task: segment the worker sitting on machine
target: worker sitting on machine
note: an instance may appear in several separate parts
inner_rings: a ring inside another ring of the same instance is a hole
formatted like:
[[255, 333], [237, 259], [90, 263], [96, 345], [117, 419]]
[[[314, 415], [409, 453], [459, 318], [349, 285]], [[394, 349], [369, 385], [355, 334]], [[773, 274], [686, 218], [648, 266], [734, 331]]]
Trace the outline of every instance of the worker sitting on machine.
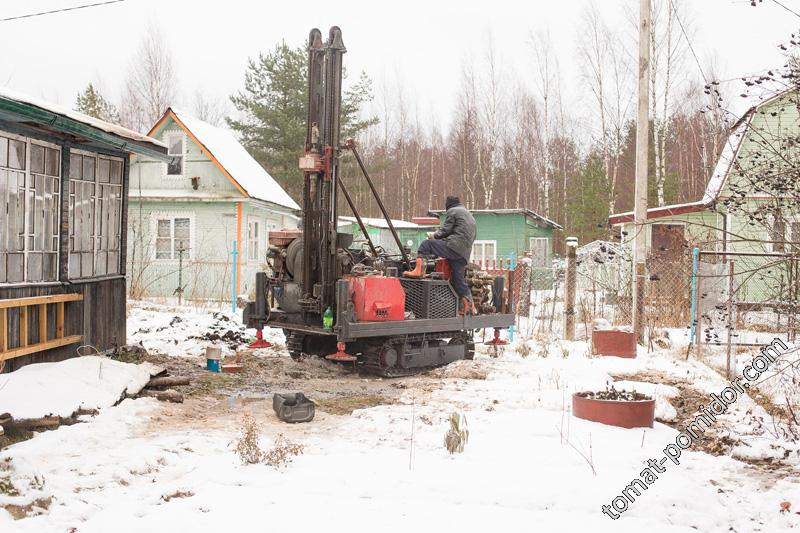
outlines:
[[448, 196], [446, 200], [446, 212], [445, 219], [440, 228], [419, 246], [415, 268], [403, 274], [406, 278], [420, 278], [425, 275], [427, 268], [426, 259], [435, 259], [441, 257], [447, 260], [452, 271], [451, 282], [461, 302], [460, 314], [475, 314], [475, 310], [472, 295], [465, 277], [467, 264], [470, 258], [473, 243], [476, 237], [476, 223], [472, 215], [456, 196]]

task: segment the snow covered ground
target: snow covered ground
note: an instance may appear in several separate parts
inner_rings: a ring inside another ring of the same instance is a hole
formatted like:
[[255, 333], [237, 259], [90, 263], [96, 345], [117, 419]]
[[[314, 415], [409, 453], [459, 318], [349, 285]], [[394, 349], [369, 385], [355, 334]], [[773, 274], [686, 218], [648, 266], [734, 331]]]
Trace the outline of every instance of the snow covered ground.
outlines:
[[[585, 342], [517, 338], [499, 358], [490, 358], [483, 348], [474, 362], [457, 362], [445, 372], [420, 379], [392, 381], [403, 392], [400, 401], [339, 416], [321, 412], [310, 424], [286, 425], [275, 420], [269, 399], [244, 403], [214, 402], [196, 422], [175, 416], [177, 407], [150, 399], [126, 400], [85, 423], [46, 432], [0, 452], [0, 493], [4, 477], [20, 495], [0, 494], [0, 505], [31, 506], [21, 521], [0, 509], [0, 532], [90, 532], [347, 531], [526, 531], [571, 532], [587, 529], [612, 532], [767, 532], [800, 530], [800, 514], [778, 512], [784, 500], [800, 507], [797, 446], [758, 429], [751, 419], [768, 416], [758, 404], [743, 396], [718, 423], [738, 441], [733, 447], [742, 456], [772, 457], [788, 453], [787, 465], [771, 471], [725, 455], [686, 451], [615, 520], [601, 512], [643, 469], [648, 459], [661, 457], [666, 444], [674, 443], [678, 431], [658, 422], [653, 429], [622, 429], [579, 420], [569, 414], [572, 392], [603, 388], [616, 376], [659, 375], [690, 384], [703, 394], [717, 393], [727, 385], [719, 373], [702, 362], [684, 359], [684, 350], [667, 349], [632, 360], [589, 357]], [[233, 450], [243, 411], [252, 413], [261, 430], [261, 446], [268, 450], [279, 433], [304, 446], [304, 452], [283, 470], [263, 464], [243, 465]], [[463, 454], [449, 455], [442, 442], [453, 411], [465, 414], [470, 434]], [[671, 385], [615, 384], [657, 396], [657, 416], [669, 421], [677, 415], [668, 400], [680, 392]], [[192, 354], [198, 347], [190, 335], [173, 331], [181, 323], [202, 324], [205, 318], [180, 314], [183, 321], [160, 331], [163, 339], [186, 339], [165, 346], [173, 355]], [[170, 322], [170, 311], [134, 311], [133, 327], [157, 329]], [[471, 374], [460, 370], [481, 370], [487, 379], [446, 377]]]
[[56, 363], [45, 363], [27, 366], [9, 375], [0, 376], [0, 414], [9, 413], [16, 419], [30, 419], [51, 416], [69, 417], [79, 410], [92, 410], [110, 407], [119, 402], [124, 396], [137, 394], [158, 371], [152, 364], [132, 365], [96, 356], [87, 356]]

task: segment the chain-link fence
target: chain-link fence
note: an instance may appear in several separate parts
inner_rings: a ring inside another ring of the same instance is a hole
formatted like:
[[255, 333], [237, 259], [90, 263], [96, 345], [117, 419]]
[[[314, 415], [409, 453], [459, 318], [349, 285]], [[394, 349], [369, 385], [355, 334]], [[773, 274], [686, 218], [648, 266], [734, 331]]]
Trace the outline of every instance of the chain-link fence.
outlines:
[[[590, 325], [598, 319], [613, 325], [632, 325], [632, 259], [629, 249], [610, 242], [595, 241], [579, 248], [577, 252], [577, 296], [576, 300], [577, 322]], [[687, 251], [681, 250], [673, 253], [651, 253], [647, 261], [647, 278], [645, 282], [645, 325], [648, 329], [686, 327], [691, 323], [691, 254]]]
[[476, 262], [478, 266], [492, 276], [504, 276], [507, 282], [506, 293], [511, 297], [511, 309], [517, 316], [528, 317], [530, 309], [532, 278], [532, 268], [530, 259], [523, 258], [518, 261], [511, 259], [494, 259]]
[[761, 345], [770, 342], [775, 338], [794, 341], [799, 326], [796, 317], [798, 298], [798, 258], [792, 254], [700, 251], [696, 278], [697, 288], [697, 327], [694, 340], [699, 344], [716, 345], [729, 344], [743, 346]]

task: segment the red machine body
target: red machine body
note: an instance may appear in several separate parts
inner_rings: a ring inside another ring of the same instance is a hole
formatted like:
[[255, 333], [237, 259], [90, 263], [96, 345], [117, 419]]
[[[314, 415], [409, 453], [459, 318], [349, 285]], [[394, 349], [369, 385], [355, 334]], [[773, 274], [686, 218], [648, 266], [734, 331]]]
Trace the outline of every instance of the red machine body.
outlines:
[[399, 278], [382, 276], [365, 276], [361, 277], [349, 276], [351, 299], [354, 305], [356, 321], [400, 321], [404, 319], [405, 311], [405, 294]]
[[442, 274], [442, 278], [446, 280], [450, 280], [452, 275], [452, 271], [449, 262], [444, 258], [437, 258], [435, 264], [435, 272], [438, 272]]

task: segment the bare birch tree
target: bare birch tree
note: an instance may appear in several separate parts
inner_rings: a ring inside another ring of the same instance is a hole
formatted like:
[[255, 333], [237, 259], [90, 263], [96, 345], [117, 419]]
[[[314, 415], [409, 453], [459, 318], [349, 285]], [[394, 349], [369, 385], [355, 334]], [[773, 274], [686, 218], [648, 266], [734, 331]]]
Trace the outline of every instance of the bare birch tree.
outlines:
[[120, 118], [123, 125], [131, 129], [144, 132], [150, 129], [170, 105], [174, 105], [178, 92], [177, 76], [173, 57], [158, 26], [150, 26], [142, 39], [136, 55], [130, 63], [124, 85], [120, 111]]

